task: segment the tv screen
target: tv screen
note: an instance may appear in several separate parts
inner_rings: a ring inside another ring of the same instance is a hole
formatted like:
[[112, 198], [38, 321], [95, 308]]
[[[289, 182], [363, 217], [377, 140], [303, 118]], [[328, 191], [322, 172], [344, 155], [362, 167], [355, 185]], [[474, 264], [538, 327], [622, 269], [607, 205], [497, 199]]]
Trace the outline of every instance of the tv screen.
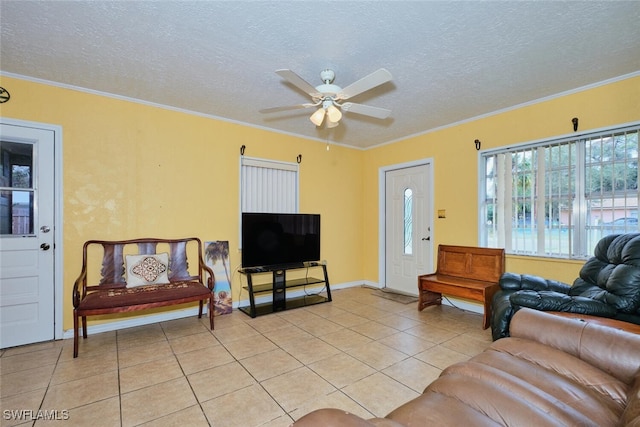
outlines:
[[320, 259], [320, 214], [254, 213], [242, 213], [242, 268], [276, 266], [280, 267], [302, 265], [306, 261], [316, 261]]

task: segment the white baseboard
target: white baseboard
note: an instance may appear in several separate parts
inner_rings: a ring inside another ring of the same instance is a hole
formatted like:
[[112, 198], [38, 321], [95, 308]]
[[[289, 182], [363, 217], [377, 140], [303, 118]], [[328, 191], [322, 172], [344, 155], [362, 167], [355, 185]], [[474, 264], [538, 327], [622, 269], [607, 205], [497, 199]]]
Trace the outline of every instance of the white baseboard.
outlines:
[[333, 290], [344, 289], [354, 287], [358, 287], [363, 285], [363, 281], [355, 281], [353, 282], [347, 282], [335, 285], [331, 285], [331, 289]]
[[[188, 317], [198, 315], [198, 307], [194, 307], [188, 309], [174, 310], [152, 315], [143, 316], [143, 315], [124, 320], [120, 320], [88, 326], [87, 331], [88, 335], [140, 326]], [[74, 332], [72, 328], [63, 332], [63, 339], [73, 338]], [[203, 317], [208, 311], [205, 305], [203, 312]], [[82, 336], [82, 327], [79, 328], [80, 334]]]
[[384, 287], [379, 284], [379, 283], [368, 281], [364, 281], [364, 285], [368, 287], [376, 288], [381, 289]]
[[442, 304], [459, 308], [468, 311], [480, 314], [484, 314], [484, 309], [483, 305], [457, 299], [453, 298], [454, 297], [447, 296], [448, 299], [444, 298], [443, 294]]

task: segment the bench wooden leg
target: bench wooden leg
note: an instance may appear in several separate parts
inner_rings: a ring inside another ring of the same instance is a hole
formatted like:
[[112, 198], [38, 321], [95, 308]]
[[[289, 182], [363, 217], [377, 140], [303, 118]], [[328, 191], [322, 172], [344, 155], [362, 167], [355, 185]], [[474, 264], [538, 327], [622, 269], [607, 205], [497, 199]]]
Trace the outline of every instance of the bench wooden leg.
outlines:
[[81, 318], [83, 334], [83, 339], [87, 339], [87, 320], [86, 316], [79, 316], [74, 308], [74, 347], [73, 356], [75, 359], [78, 355], [79, 345], [79, 334], [80, 318]]
[[486, 289], [483, 296], [484, 309], [483, 322], [483, 329], [487, 329], [490, 325], [492, 314], [492, 306], [493, 298], [496, 292], [500, 289], [498, 284], [494, 285], [496, 286], [492, 286]]
[[490, 325], [490, 320], [491, 314], [490, 310], [491, 308], [490, 303], [491, 305], [491, 301], [486, 301], [485, 299], [484, 304], [483, 325], [483, 329], [487, 329]]
[[440, 305], [442, 300], [442, 296], [440, 293], [432, 292], [427, 290], [419, 289], [419, 293], [418, 310], [422, 311], [425, 307], [433, 305]]
[[78, 353], [78, 341], [79, 337], [78, 324], [78, 316], [75, 312], [75, 309], [74, 312], [74, 344], [73, 357], [77, 359]]
[[490, 295], [485, 295], [485, 298], [483, 302], [484, 309], [483, 320], [483, 329], [487, 329], [490, 325], [491, 318], [492, 312], [491, 308], [492, 300], [492, 294]]

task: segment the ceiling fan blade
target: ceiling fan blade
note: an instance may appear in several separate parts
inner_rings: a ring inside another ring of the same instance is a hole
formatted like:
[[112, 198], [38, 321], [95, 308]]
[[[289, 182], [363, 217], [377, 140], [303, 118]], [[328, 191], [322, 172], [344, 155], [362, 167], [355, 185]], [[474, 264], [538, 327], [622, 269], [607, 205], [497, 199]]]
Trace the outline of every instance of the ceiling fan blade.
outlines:
[[341, 105], [342, 110], [346, 112], [355, 113], [372, 117], [380, 119], [386, 119], [391, 114], [391, 110], [382, 108], [369, 106], [368, 105], [346, 102]]
[[391, 80], [392, 76], [388, 70], [381, 68], [346, 87], [336, 95], [336, 99], [347, 99], [369, 90]]
[[272, 113], [276, 112], [294, 110], [314, 107], [320, 104], [305, 103], [305, 104], [294, 105], [288, 106], [275, 107], [264, 109], [259, 110], [260, 113]]
[[301, 90], [309, 95], [313, 98], [317, 98], [322, 96], [316, 89], [316, 88], [296, 74], [296, 73], [288, 69], [281, 69], [276, 71], [276, 73], [287, 80], [292, 84]]

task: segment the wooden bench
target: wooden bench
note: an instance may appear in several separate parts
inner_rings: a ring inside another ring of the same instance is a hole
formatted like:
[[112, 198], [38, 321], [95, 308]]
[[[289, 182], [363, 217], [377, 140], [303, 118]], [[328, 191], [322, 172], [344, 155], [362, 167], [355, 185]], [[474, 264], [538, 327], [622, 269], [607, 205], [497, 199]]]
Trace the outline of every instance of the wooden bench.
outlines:
[[[215, 280], [212, 269], [205, 264], [202, 254], [203, 250], [201, 241], [197, 238], [169, 239], [141, 238], [137, 239], [116, 241], [90, 240], [83, 245], [83, 255], [82, 270], [73, 287], [74, 325], [74, 358], [78, 356], [79, 320], [82, 319], [83, 338], [87, 338], [87, 316], [123, 313], [199, 301], [199, 311], [198, 318], [202, 317], [204, 301], [208, 301], [208, 309], [210, 328], [214, 330], [214, 318], [213, 295]], [[196, 260], [197, 265], [191, 273], [187, 259], [189, 253]], [[101, 259], [101, 266], [97, 263]]]
[[441, 304], [442, 294], [445, 294], [482, 302], [484, 307], [483, 329], [488, 328], [491, 316], [491, 302], [494, 294], [499, 288], [498, 281], [504, 270], [504, 249], [443, 245], [438, 246], [437, 269], [435, 273], [418, 276], [418, 289], [419, 293], [418, 310], [422, 310], [429, 305]]

